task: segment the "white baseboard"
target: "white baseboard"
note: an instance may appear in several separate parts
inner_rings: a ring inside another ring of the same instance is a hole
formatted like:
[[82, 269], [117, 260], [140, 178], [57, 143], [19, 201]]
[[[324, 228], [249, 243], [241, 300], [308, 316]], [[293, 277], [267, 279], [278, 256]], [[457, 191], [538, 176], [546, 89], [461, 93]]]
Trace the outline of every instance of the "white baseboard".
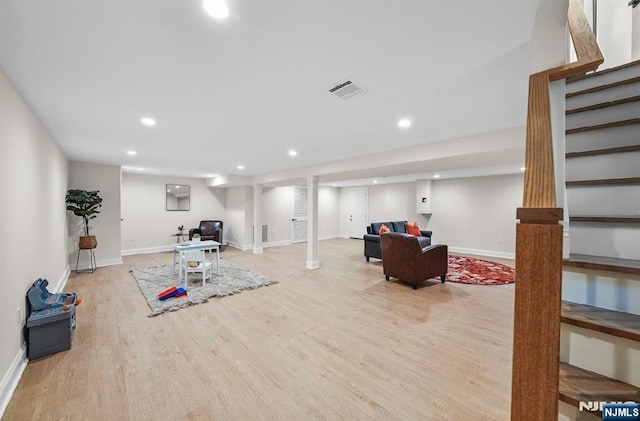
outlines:
[[122, 250], [121, 253], [122, 256], [142, 254], [147, 254], [164, 252], [173, 251], [174, 243], [169, 245], [165, 245], [152, 247], [132, 249]]
[[22, 376], [27, 364], [26, 353], [26, 344], [23, 344], [16, 355], [11, 365], [0, 383], [0, 417], [1, 419]]
[[62, 291], [66, 285], [67, 281], [68, 281], [70, 273], [70, 267], [68, 264], [64, 272], [58, 281], [53, 289], [53, 293], [58, 293]]
[[242, 251], [252, 250], [253, 248], [253, 244], [245, 245], [231, 241], [228, 241], [228, 246], [230, 246], [238, 249]]
[[[228, 241], [228, 246], [234, 247], [243, 251], [254, 250], [254, 244], [240, 244], [232, 241]], [[262, 243], [262, 248], [266, 248], [273, 247], [290, 245], [292, 243], [288, 240], [284, 240], [280, 241], [276, 241], [272, 242]]]
[[503, 252], [490, 250], [472, 249], [468, 248], [456, 247], [449, 246], [448, 249], [449, 252], [464, 254], [469, 254], [482, 256], [502, 258], [511, 259], [515, 259], [515, 253], [507, 252]]
[[[122, 258], [116, 258], [114, 259], [108, 259], [100, 260], [96, 261], [96, 263], [97, 267], [101, 267], [117, 265], [123, 264], [123, 262]], [[90, 263], [86, 261], [80, 261], [78, 265], [78, 270], [85, 270], [90, 269]], [[74, 271], [75, 269], [75, 264], [74, 266]]]

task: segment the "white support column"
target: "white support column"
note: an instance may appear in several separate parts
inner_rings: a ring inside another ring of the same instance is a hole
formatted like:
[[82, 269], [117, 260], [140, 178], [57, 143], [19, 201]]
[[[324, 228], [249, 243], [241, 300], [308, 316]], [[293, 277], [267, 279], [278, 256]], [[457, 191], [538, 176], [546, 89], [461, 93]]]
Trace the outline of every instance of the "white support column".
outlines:
[[253, 235], [254, 239], [253, 252], [255, 254], [259, 254], [263, 253], [262, 240], [262, 212], [263, 190], [263, 184], [253, 184], [253, 199], [254, 203], [253, 222]]
[[319, 256], [318, 221], [318, 188], [319, 176], [307, 176], [307, 199], [308, 203], [307, 210], [307, 228], [308, 232], [307, 239], [307, 256], [306, 269], [316, 269], [320, 267]]

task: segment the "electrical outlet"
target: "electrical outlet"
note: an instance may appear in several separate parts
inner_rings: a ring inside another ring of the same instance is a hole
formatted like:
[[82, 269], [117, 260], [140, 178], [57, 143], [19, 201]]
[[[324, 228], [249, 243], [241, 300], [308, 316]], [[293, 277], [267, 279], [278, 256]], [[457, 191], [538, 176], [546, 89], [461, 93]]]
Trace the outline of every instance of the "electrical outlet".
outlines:
[[21, 325], [22, 319], [21, 310], [19, 307], [16, 311], [16, 325], [19, 326]]

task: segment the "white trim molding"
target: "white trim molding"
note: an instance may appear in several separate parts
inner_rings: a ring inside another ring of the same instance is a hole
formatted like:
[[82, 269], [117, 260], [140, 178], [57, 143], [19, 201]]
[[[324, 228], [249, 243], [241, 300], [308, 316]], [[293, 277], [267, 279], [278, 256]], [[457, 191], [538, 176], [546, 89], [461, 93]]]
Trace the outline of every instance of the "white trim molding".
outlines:
[[313, 261], [307, 260], [306, 264], [306, 268], [312, 270], [318, 269], [320, 266], [320, 262], [316, 260]]
[[489, 257], [493, 257], [511, 259], [515, 259], [515, 253], [511, 252], [503, 252], [490, 250], [472, 249], [468, 248], [456, 247], [449, 246], [448, 249], [449, 252], [464, 254], [469, 254]]
[[66, 285], [67, 282], [69, 278], [70, 272], [70, 267], [68, 264], [64, 272], [58, 281], [53, 289], [54, 293], [58, 293], [62, 291]]
[[22, 376], [27, 364], [26, 353], [26, 345], [24, 342], [15, 357], [11, 365], [0, 383], [0, 417], [1, 419]]
[[132, 249], [122, 250], [121, 253], [122, 256], [142, 254], [147, 254], [163, 252], [173, 251], [174, 243], [170, 245], [165, 245], [152, 247]]

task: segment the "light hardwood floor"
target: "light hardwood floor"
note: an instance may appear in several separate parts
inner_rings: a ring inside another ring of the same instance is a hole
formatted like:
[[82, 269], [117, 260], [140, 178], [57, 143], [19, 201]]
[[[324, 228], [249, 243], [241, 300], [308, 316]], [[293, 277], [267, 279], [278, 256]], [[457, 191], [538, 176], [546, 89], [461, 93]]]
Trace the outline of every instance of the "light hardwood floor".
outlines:
[[126, 256], [123, 265], [99, 268], [96, 273], [72, 275], [64, 290], [77, 292], [84, 301], [77, 311], [77, 329], [71, 350], [30, 362], [2, 420], [465, 420], [505, 420], [509, 419], [514, 285], [478, 286], [430, 281], [414, 292], [408, 284], [384, 281], [381, 262], [364, 262], [362, 240], [333, 239], [320, 242], [321, 267], [313, 271], [305, 269], [306, 244], [268, 248], [260, 255], [227, 247], [220, 257], [279, 281], [275, 284], [148, 319], [149, 310], [129, 270], [172, 262], [172, 253]]

